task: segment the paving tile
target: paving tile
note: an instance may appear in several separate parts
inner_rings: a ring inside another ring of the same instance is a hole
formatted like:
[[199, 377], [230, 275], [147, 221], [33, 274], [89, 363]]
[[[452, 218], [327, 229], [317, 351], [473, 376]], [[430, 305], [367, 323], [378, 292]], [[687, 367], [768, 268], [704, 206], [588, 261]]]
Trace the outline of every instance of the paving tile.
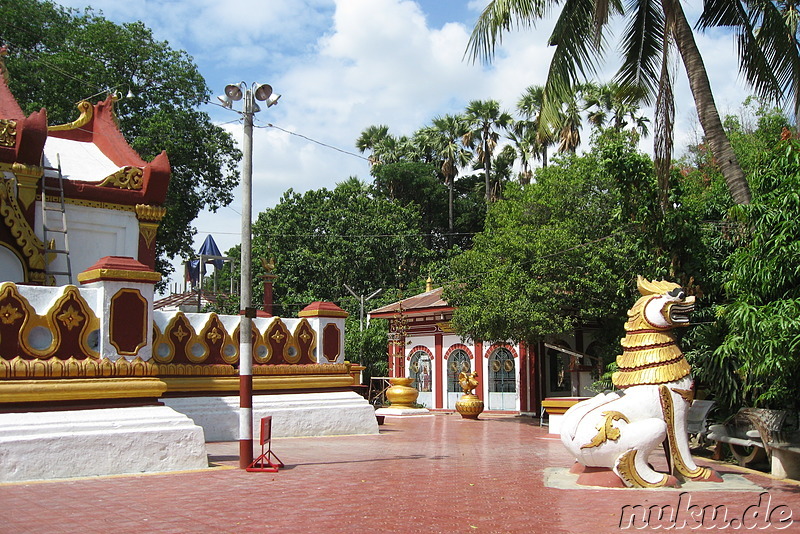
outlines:
[[[272, 449], [287, 465], [279, 473], [248, 473], [238, 468], [238, 443], [209, 443], [210, 462], [222, 466], [196, 472], [87, 478], [77, 480], [0, 485], [0, 507], [14, 512], [0, 520], [0, 533], [112, 532], [116, 534], [149, 532], [190, 533], [354, 533], [359, 532], [404, 533], [457, 533], [618, 532], [623, 506], [677, 506], [680, 491], [637, 490], [560, 489], [545, 487], [545, 469], [570, 466], [571, 460], [559, 440], [529, 418], [508, 416], [465, 421], [455, 414], [440, 413], [429, 417], [387, 417], [379, 435], [308, 438], [281, 438], [273, 440]], [[761, 492], [768, 493], [773, 507], [784, 504], [800, 523], [800, 485], [714, 463], [719, 472], [740, 474], [754, 483], [754, 491], [691, 490], [692, 504], [699, 507], [724, 505], [740, 514], [749, 506], [758, 505]]]

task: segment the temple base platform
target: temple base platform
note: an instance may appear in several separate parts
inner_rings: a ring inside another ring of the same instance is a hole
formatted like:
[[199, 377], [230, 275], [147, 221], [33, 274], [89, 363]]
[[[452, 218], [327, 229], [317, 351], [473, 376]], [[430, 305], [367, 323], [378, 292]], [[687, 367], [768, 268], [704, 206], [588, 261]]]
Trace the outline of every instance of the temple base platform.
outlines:
[[[258, 394], [253, 397], [254, 440], [259, 440], [260, 422], [261, 417], [272, 416], [272, 437], [328, 436], [333, 435], [379, 434], [374, 408], [360, 395], [352, 391], [334, 391], [290, 394]], [[220, 396], [216, 397], [186, 397], [161, 399], [164, 404], [189, 417], [204, 430], [207, 441], [234, 441], [239, 439], [239, 409], [240, 401], [238, 396]]]
[[0, 413], [0, 482], [10, 482], [106, 475], [200, 469], [208, 466], [203, 430], [189, 418], [166, 406], [150, 406], [14, 413]]

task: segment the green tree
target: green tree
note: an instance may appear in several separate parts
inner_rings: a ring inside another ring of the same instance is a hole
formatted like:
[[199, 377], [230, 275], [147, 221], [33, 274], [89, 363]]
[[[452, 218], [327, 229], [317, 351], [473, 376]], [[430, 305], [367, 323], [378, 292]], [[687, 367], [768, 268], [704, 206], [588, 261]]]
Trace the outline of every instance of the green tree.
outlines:
[[[480, 16], [471, 35], [468, 46], [473, 58], [491, 59], [496, 45], [501, 42], [503, 33], [515, 27], [530, 27], [549, 13], [554, 6], [561, 6], [561, 11], [549, 41], [555, 48], [546, 83], [543, 115], [550, 123], [561, 112], [563, 103], [569, 103], [569, 96], [586, 78], [596, 74], [599, 58], [606, 52], [607, 42], [605, 32], [612, 18], [623, 15], [628, 21], [621, 39], [622, 65], [617, 75], [619, 85], [639, 89], [656, 107], [656, 159], [660, 161], [660, 176], [663, 183], [667, 181], [672, 147], [672, 126], [674, 111], [669, 64], [669, 52], [673, 42], [681, 56], [695, 101], [699, 120], [726, 181], [732, 197], [738, 203], [748, 203], [750, 199], [749, 187], [722, 125], [709, 84], [707, 72], [680, 2], [673, 0], [655, 0], [630, 4], [630, 9], [618, 2], [562, 2], [558, 0], [492, 0]], [[740, 51], [740, 59], [746, 62], [747, 54], [760, 54], [762, 50], [755, 46]], [[749, 71], [758, 79], [768, 75], [769, 68]], [[705, 4], [707, 9], [722, 9], [725, 0]]]
[[[300, 194], [288, 190], [276, 206], [260, 213], [253, 227], [253, 257], [275, 258], [275, 274], [279, 276], [273, 288], [277, 315], [290, 316], [309, 303], [318, 300], [345, 302], [344, 283], [357, 292], [366, 294], [378, 288], [395, 288], [404, 286], [419, 276], [419, 269], [428, 256], [423, 240], [419, 210], [415, 204], [405, 205], [377, 196], [369, 185], [352, 178], [329, 190], [324, 188]], [[254, 265], [254, 279], [263, 273], [259, 265]], [[359, 310], [348, 309], [351, 314]]]
[[464, 116], [469, 129], [463, 139], [464, 145], [471, 147], [476, 147], [476, 155], [484, 171], [485, 183], [485, 195], [487, 208], [498, 195], [494, 195], [491, 179], [491, 165], [493, 154], [499, 140], [499, 132], [507, 129], [512, 125], [513, 119], [509, 113], [501, 111], [499, 103], [493, 100], [482, 101], [474, 100], [468, 104]]
[[[509, 185], [505, 197], [491, 206], [484, 232], [476, 236], [473, 248], [454, 258], [452, 265], [453, 279], [446, 287], [446, 299], [457, 308], [452, 322], [458, 331], [474, 339], [490, 340], [536, 341], [550, 335], [571, 331], [581, 319], [601, 317], [622, 317], [627, 308], [635, 274], [643, 272], [639, 256], [633, 253], [640, 238], [630, 224], [622, 224], [619, 209], [622, 198], [615, 176], [607, 172], [601, 152], [595, 150], [583, 156], [569, 155], [557, 158], [546, 168], [538, 169], [535, 183], [523, 188]], [[626, 157], [635, 160], [643, 158], [630, 147]]]
[[396, 162], [375, 166], [372, 173], [375, 178], [373, 184], [375, 196], [392, 200], [404, 206], [412, 205], [419, 210], [422, 222], [421, 231], [424, 235], [427, 248], [436, 251], [447, 247], [446, 196], [443, 185], [438, 177], [437, 170], [432, 164], [409, 161]]
[[232, 190], [238, 181], [238, 162], [241, 156], [229, 134], [212, 122], [209, 116], [196, 108], [208, 101], [211, 93], [190, 56], [154, 39], [151, 31], [140, 22], [115, 24], [90, 9], [80, 13], [46, 1], [19, 0], [0, 3], [0, 44], [8, 46], [7, 68], [10, 74], [9, 85], [26, 114], [46, 107], [50, 123], [65, 123], [75, 119], [75, 102], [102, 97], [109, 93], [133, 94], [116, 102], [115, 109], [121, 130], [132, 146], [148, 161], [166, 149], [173, 169], [166, 201], [167, 213], [159, 228], [157, 243], [157, 270], [167, 275], [173, 270], [166, 258], [191, 255], [193, 230], [191, 223], [202, 209], [214, 210], [231, 202]]
[[796, 410], [800, 407], [797, 384], [800, 380], [800, 271], [797, 267], [800, 254], [800, 152], [800, 140], [786, 139], [766, 159], [751, 177], [754, 195], [752, 205], [738, 209], [750, 229], [747, 243], [730, 257], [731, 277], [725, 288], [735, 300], [725, 308], [722, 317], [728, 332], [716, 355], [719, 360], [738, 362], [738, 374], [742, 380], [742, 401], [745, 405]]
[[454, 230], [454, 184], [460, 168], [466, 166], [472, 158], [472, 152], [461, 142], [469, 130], [464, 117], [448, 114], [443, 116], [435, 117], [429, 133], [433, 150], [441, 162], [441, 171], [448, 189], [448, 229], [451, 235]]

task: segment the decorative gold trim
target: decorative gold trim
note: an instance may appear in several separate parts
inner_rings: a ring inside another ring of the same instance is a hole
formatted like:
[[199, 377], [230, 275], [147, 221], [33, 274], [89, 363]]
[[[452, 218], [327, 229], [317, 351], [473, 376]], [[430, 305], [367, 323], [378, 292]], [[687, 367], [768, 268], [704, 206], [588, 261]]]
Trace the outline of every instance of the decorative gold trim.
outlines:
[[635, 464], [637, 449], [630, 449], [621, 455], [617, 460], [616, 466], [619, 476], [632, 487], [641, 488], [656, 488], [666, 486], [669, 479], [668, 475], [662, 474], [662, 480], [654, 484], [649, 482], [640, 476], [637, 470]]
[[[67, 198], [66, 198], [64, 200], [66, 204], [87, 207], [97, 209], [105, 209], [117, 211], [122, 211], [135, 212], [135, 206], [131, 205], [110, 203], [97, 201]], [[52, 196], [46, 196], [47, 201], [60, 202], [60, 198]]]
[[76, 120], [66, 124], [48, 126], [48, 131], [62, 131], [78, 129], [84, 126], [90, 122], [93, 116], [93, 105], [89, 102], [84, 100], [79, 102], [76, 106], [80, 112], [80, 116]]
[[16, 128], [17, 124], [16, 121], [8, 119], [0, 119], [0, 146], [9, 147], [16, 147]]
[[17, 201], [17, 197], [10, 190], [10, 180], [2, 179], [0, 183], [0, 215], [13, 236], [32, 269], [43, 270], [45, 266], [45, 262], [43, 254], [44, 244], [36, 235], [24, 215]]
[[113, 187], [130, 190], [141, 190], [143, 186], [143, 172], [141, 168], [129, 166], [126, 166], [121, 169], [113, 173], [101, 181], [97, 186]]
[[123, 280], [132, 282], [155, 283], [161, 280], [162, 276], [160, 273], [151, 271], [138, 271], [118, 269], [107, 269], [101, 268], [79, 273], [77, 277], [80, 282], [94, 281], [111, 279], [118, 280]]
[[162, 377], [166, 376], [195, 377], [222, 376], [232, 376], [237, 374], [236, 370], [232, 365], [220, 364], [184, 364], [158, 363], [154, 364], [157, 368], [157, 375]]
[[604, 443], [608, 440], [617, 441], [620, 436], [620, 429], [613, 426], [613, 422], [621, 420], [626, 423], [630, 423], [629, 419], [623, 414], [617, 411], [610, 411], [601, 413], [602, 420], [594, 427], [599, 431], [589, 443], [581, 446], [581, 449], [596, 447]]
[[63, 401], [130, 398], [160, 398], [167, 389], [167, 385], [160, 379], [147, 377], [125, 377], [123, 378], [99, 378], [48, 380], [22, 380], [0, 381], [0, 403]]
[[[253, 376], [253, 391], [287, 390], [300, 389], [346, 388], [352, 386], [354, 382], [353, 376], [348, 375], [306, 375], [284, 376]], [[235, 392], [239, 390], [239, 376], [229, 377], [164, 377], [160, 378], [167, 384], [167, 392], [172, 393], [179, 392], [183, 393], [192, 392]]]
[[680, 396], [689, 404], [691, 404], [694, 398], [694, 390], [691, 389], [687, 390], [676, 388], [671, 388], [671, 391], [674, 392]]
[[20, 201], [25, 209], [29, 209], [32, 203], [36, 200], [38, 185], [41, 178], [41, 171], [39, 176], [33, 176], [21, 173], [15, 173], [17, 178], [17, 193]]
[[140, 234], [144, 240], [148, 248], [152, 248], [156, 237], [159, 224], [155, 223], [144, 222], [140, 221], [139, 226]]
[[167, 210], [163, 207], [143, 204], [137, 204], [135, 207], [135, 212], [139, 221], [147, 221], [160, 222], [165, 215]]
[[138, 357], [131, 361], [121, 358], [115, 361], [104, 358], [91, 358], [79, 360], [73, 357], [63, 360], [56, 358], [28, 360], [18, 356], [10, 360], [0, 359], [0, 379], [55, 378], [127, 377], [156, 376], [158, 369], [154, 364], [142, 360]]
[[343, 310], [339, 311], [335, 310], [322, 310], [317, 309], [313, 310], [302, 310], [298, 313], [298, 317], [304, 318], [313, 317], [336, 318], [345, 318], [349, 316], [348, 312]]
[[671, 462], [673, 473], [677, 471], [681, 475], [693, 479], [705, 476], [707, 479], [711, 474], [704, 471], [703, 467], [698, 467], [694, 470], [690, 470], [686, 464], [677, 446], [677, 437], [675, 427], [675, 415], [674, 406], [670, 390], [665, 384], [659, 385], [659, 396], [664, 420], [667, 426], [667, 440], [668, 452]]

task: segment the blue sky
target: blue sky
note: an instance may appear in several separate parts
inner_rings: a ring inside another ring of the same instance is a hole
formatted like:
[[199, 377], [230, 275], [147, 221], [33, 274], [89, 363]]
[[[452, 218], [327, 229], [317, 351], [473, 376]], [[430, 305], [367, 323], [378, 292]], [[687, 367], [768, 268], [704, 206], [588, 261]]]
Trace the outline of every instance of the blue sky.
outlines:
[[[225, 84], [239, 81], [269, 83], [282, 97], [278, 105], [257, 113], [254, 139], [253, 216], [277, 203], [288, 187], [298, 192], [332, 186], [354, 175], [368, 181], [369, 166], [365, 160], [268, 126], [270, 124], [355, 154], [354, 142], [362, 130], [373, 124], [388, 124], [392, 133], [409, 135], [441, 114], [459, 112], [473, 99], [496, 99], [509, 111], [527, 86], [544, 82], [551, 53], [545, 42], [553, 23], [546, 20], [535, 29], [506, 35], [492, 66], [473, 64], [463, 58], [468, 36], [486, 0], [228, 0], [56, 0], [64, 6], [83, 8], [90, 5], [117, 23], [140, 20], [153, 30], [154, 36], [190, 53], [215, 94], [221, 94]], [[738, 80], [734, 46], [729, 36], [718, 34], [697, 36], [721, 113], [735, 112], [748, 93]], [[203, 213], [197, 220], [196, 249], [210, 231], [223, 252], [239, 242], [241, 200], [238, 196], [232, 205], [213, 214]], [[694, 139], [699, 129], [681, 65], [676, 69], [677, 151]], [[215, 105], [205, 110], [240, 141], [243, 133], [237, 115]], [[611, 78], [614, 65], [608, 65], [602, 82]], [[641, 147], [648, 151], [653, 140], [645, 139]], [[691, 19], [694, 5], [686, 5]]]

